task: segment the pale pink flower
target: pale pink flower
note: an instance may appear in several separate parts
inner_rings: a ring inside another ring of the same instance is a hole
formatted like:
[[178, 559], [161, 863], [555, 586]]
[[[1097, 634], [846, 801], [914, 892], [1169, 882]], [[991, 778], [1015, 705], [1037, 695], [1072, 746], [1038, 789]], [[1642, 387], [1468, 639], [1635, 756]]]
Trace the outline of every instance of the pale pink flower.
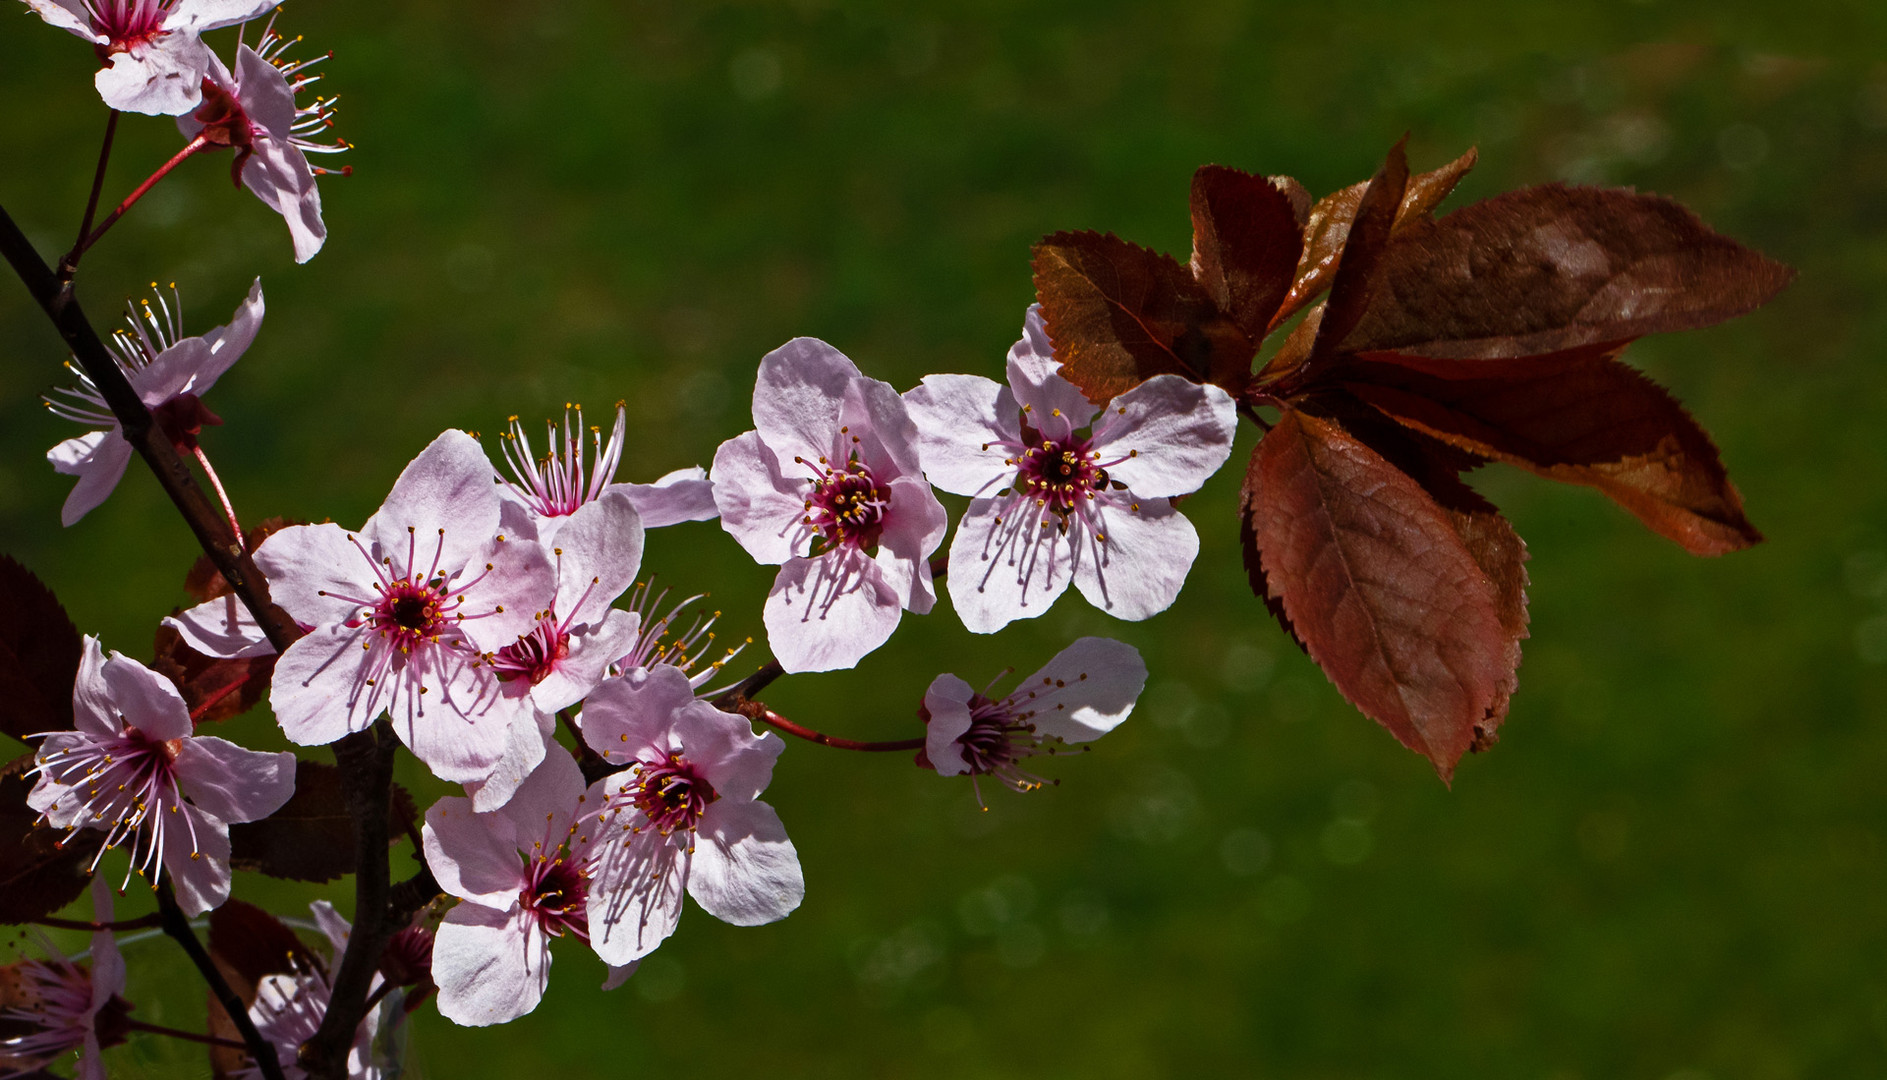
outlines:
[[90, 828], [106, 832], [105, 848], [129, 843], [132, 871], [153, 877], [169, 873], [181, 908], [195, 916], [219, 906], [228, 896], [230, 883], [228, 824], [264, 819], [294, 793], [295, 755], [252, 751], [214, 736], [195, 736], [189, 710], [172, 682], [116, 651], [107, 659], [96, 638], [87, 636], [73, 695], [76, 730], [47, 733], [35, 754], [38, 781], [26, 800], [51, 825], [67, 829]]
[[567, 407], [561, 430], [553, 423], [547, 425], [545, 457], [537, 458], [521, 422], [514, 416], [510, 418], [510, 430], [504, 434], [504, 455], [513, 477], [501, 479], [505, 526], [521, 536], [549, 543], [578, 510], [612, 492], [626, 495], [638, 514], [642, 528], [657, 528], [681, 522], [712, 520], [718, 513], [706, 472], [698, 467], [675, 470], [648, 484], [615, 482], [626, 436], [626, 409], [619, 403], [612, 432], [606, 443], [597, 427], [590, 428], [591, 452], [586, 463], [583, 444], [583, 420], [581, 406]]
[[[80, 1054], [76, 1072], [77, 1080], [106, 1080], [101, 1048], [125, 1042], [124, 1020], [130, 1005], [120, 996], [125, 988], [125, 967], [111, 930], [94, 931], [88, 967], [66, 958], [21, 961], [4, 977], [9, 986], [10, 1006], [0, 1012], [0, 1023], [16, 1032], [0, 1042], [0, 1077], [31, 1073], [74, 1049]], [[94, 877], [91, 888], [95, 922], [112, 922], [111, 891], [103, 879]]]
[[[135, 309], [128, 314], [129, 331], [116, 331], [109, 343], [115, 361], [165, 433], [182, 452], [193, 452], [201, 426], [221, 424], [221, 420], [201, 404], [200, 399], [253, 342], [264, 315], [263, 295], [258, 278], [230, 322], [199, 337], [181, 337], [181, 299], [174, 306], [159, 293], [157, 307], [143, 301], [141, 318]], [[121, 427], [91, 378], [70, 363], [79, 385], [44, 399], [54, 414], [99, 430], [58, 443], [46, 456], [58, 473], [79, 477], [62, 510], [62, 523], [69, 527], [110, 496], [134, 452]]]
[[974, 375], [932, 375], [904, 396], [919, 430], [925, 474], [940, 489], [974, 497], [951, 542], [947, 583], [952, 602], [968, 630], [990, 634], [1014, 620], [1042, 615], [1072, 582], [1091, 603], [1117, 618], [1142, 621], [1172, 605], [1199, 550], [1198, 534], [1170, 500], [1197, 490], [1228, 459], [1236, 429], [1236, 404], [1222, 389], [1166, 374], [1148, 380], [1098, 410], [1060, 375], [1037, 307], [1029, 309], [1023, 338], [1009, 351], [1007, 387]]
[[926, 744], [918, 762], [943, 775], [991, 776], [1016, 791], [1029, 791], [1049, 783], [1022, 764], [1031, 756], [1060, 754], [1068, 744], [1086, 743], [1112, 730], [1128, 717], [1145, 685], [1148, 670], [1136, 648], [1111, 639], [1084, 637], [1074, 642], [1005, 697], [993, 699], [951, 674], [938, 675], [925, 694]]
[[[270, 29], [256, 48], [239, 44], [234, 72], [212, 53], [202, 83], [202, 105], [178, 119], [179, 129], [188, 140], [202, 135], [210, 145], [233, 148], [232, 179], [251, 190], [265, 205], [283, 215], [290, 231], [296, 262], [305, 263], [322, 248], [326, 235], [316, 177], [333, 171], [310, 165], [305, 154], [338, 152], [350, 148], [343, 140], [327, 144], [311, 137], [331, 127], [337, 99], [316, 97], [306, 106], [297, 105], [296, 95], [320, 80], [303, 72], [326, 56], [304, 61], [286, 61], [281, 54], [298, 39], [284, 39]], [[340, 170], [341, 175], [351, 174], [351, 166]]]
[[486, 779], [503, 757], [517, 723], [530, 724], [529, 710], [504, 693], [487, 657], [535, 629], [537, 607], [556, 587], [555, 568], [539, 544], [503, 537], [489, 461], [475, 440], [461, 431], [448, 431], [433, 441], [401, 474], [382, 506], [357, 533], [329, 524], [289, 527], [271, 535], [255, 553], [256, 563], [269, 579], [273, 599], [302, 625], [313, 628], [279, 657], [272, 682], [271, 705], [288, 738], [303, 745], [325, 744], [370, 726], [384, 710], [396, 733], [437, 776], [455, 783]]
[[44, 21], [92, 43], [102, 66], [94, 80], [104, 102], [112, 109], [152, 115], [177, 115], [195, 108], [202, 98], [201, 86], [212, 56], [199, 37], [202, 33], [255, 18], [273, 7], [273, 0], [24, 0]]
[[755, 429], [720, 445], [713, 467], [714, 493], [724, 528], [761, 564], [783, 564], [765, 606], [764, 619], [774, 655], [788, 672], [849, 668], [891, 637], [904, 611], [927, 613], [936, 599], [926, 561], [948, 529], [944, 511], [920, 473], [917, 432], [901, 400], [887, 383], [863, 377], [848, 358], [820, 340], [798, 337], [761, 360], [753, 401]]
[[657, 665], [639, 687], [623, 679], [607, 681], [586, 700], [582, 718], [584, 741], [609, 761], [630, 766], [599, 781], [590, 789], [587, 918], [590, 944], [608, 964], [623, 965], [638, 961], [673, 933], [680, 916], [684, 891], [711, 915], [738, 926], [758, 925], [782, 919], [799, 905], [805, 892], [798, 856], [774, 808], [759, 800], [784, 744], [773, 733], [755, 736], [748, 721], [695, 698], [687, 677], [673, 666]]
[[[255, 999], [247, 1012], [258, 1032], [274, 1049], [285, 1080], [303, 1080], [307, 1074], [298, 1065], [300, 1047], [317, 1033], [327, 1010], [332, 991], [327, 971], [318, 966], [301, 963], [290, 957], [294, 971], [266, 975], [257, 983]], [[385, 1002], [377, 1000], [363, 1018], [347, 1055], [347, 1080], [379, 1080], [385, 1074], [373, 1057], [373, 1037], [387, 1019]], [[337, 966], [352, 928], [325, 900], [311, 903], [315, 923], [332, 945], [328, 967]], [[242, 1065], [231, 1074], [233, 1080], [260, 1080], [263, 1074], [252, 1058], [245, 1055]], [[370, 984], [370, 998], [384, 980], [377, 973]]]
[[427, 862], [444, 892], [459, 899], [437, 930], [432, 949], [432, 969], [441, 1014], [460, 1025], [481, 1026], [508, 1022], [535, 1009], [548, 983], [551, 939], [567, 935], [589, 942], [588, 906], [595, 821], [584, 809], [588, 798], [578, 766], [568, 752], [555, 745], [502, 809], [489, 813], [476, 813], [469, 799], [448, 796], [427, 809], [422, 835]]

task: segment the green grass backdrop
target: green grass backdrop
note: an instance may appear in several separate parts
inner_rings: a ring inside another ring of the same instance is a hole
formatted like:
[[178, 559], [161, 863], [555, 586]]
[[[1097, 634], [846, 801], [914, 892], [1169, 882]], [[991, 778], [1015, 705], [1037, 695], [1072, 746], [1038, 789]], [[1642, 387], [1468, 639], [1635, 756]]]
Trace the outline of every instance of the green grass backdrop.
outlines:
[[[1008, 665], [1029, 671], [1076, 634], [1109, 633], [1142, 648], [1154, 675], [1136, 716], [1082, 759], [1050, 764], [1061, 788], [988, 800], [891, 757], [791, 745], [769, 793], [798, 845], [809, 882], [804, 907], [770, 928], [731, 929], [695, 910], [627, 988], [601, 995], [602, 966], [567, 942], [542, 1007], [503, 1029], [457, 1030], [426, 1008], [412, 1031], [411, 1075], [443, 1079], [527, 1076], [1538, 1078], [1542, 1080], [1783, 1080], [1887, 1073], [1887, 794], [1887, 308], [1887, 7], [1861, 0], [1545, 3], [937, 3], [335, 0], [290, 4], [281, 25], [324, 63], [357, 175], [322, 185], [332, 239], [308, 267], [292, 265], [285, 230], [212, 159], [186, 165], [86, 259], [80, 290], [99, 324], [151, 280], [179, 283], [194, 333], [224, 320], [256, 274], [270, 309], [258, 343], [208, 399], [228, 423], [204, 439], [244, 514], [364, 519], [410, 456], [448, 425], [496, 433], [506, 417], [629, 404], [629, 480], [700, 462], [744, 427], [755, 361], [789, 336], [820, 335], [901, 389], [938, 370], [995, 374], [1031, 297], [1028, 245], [1050, 230], [1093, 227], [1184, 255], [1189, 173], [1207, 161], [1298, 177], [1318, 193], [1364, 178], [1405, 130], [1419, 168], [1479, 145], [1483, 159], [1453, 203], [1551, 179], [1629, 185], [1681, 198], [1719, 229], [1800, 268], [1799, 283], [1766, 309], [1720, 329], [1639, 343], [1626, 356], [1674, 389], [1714, 434], [1768, 544], [1718, 561], [1690, 559], [1597, 496], [1494, 468], [1475, 476], [1532, 545], [1532, 634], [1502, 743], [1462, 767], [1452, 790], [1345, 703], [1251, 599], [1237, 561], [1235, 463], [1187, 505], [1204, 549], [1177, 606], [1147, 624], [1111, 624], [1071, 594], [1044, 618], [973, 638], [942, 603], [851, 672], [787, 678], [767, 698], [790, 717], [854, 738], [908, 737], [922, 688], [942, 669], [980, 684]], [[57, 526], [66, 487], [42, 454], [74, 430], [38, 407], [64, 353], [22, 289], [0, 280], [0, 548], [28, 563], [108, 646], [147, 656], [155, 619], [180, 603], [192, 542], [150, 479], [137, 471], [77, 528]], [[16, 8], [0, 32], [0, 200], [52, 257], [71, 241], [104, 121], [88, 48]], [[646, 567], [680, 590], [711, 590], [728, 634], [753, 634], [770, 576], [712, 524], [653, 533]], [[164, 941], [133, 947], [132, 993], [145, 1020], [199, 1024], [203, 1004]], [[122, 194], [180, 143], [168, 121], [126, 117], [107, 192]], [[205, 1071], [197, 1051], [147, 1039], [111, 1053], [115, 1076], [188, 1077]], [[294, 909], [314, 893], [239, 876], [238, 892]], [[230, 725], [251, 746], [282, 745], [264, 709]], [[445, 789], [407, 768], [425, 799]]]

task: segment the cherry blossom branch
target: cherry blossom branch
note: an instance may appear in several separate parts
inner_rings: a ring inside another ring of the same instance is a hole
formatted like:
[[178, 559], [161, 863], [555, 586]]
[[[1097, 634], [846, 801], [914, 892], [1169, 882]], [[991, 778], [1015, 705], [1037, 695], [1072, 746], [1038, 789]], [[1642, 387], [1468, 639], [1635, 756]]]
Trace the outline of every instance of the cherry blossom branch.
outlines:
[[208, 1045], [223, 1047], [246, 1051], [250, 1049], [245, 1043], [206, 1034], [201, 1034], [135, 1020], [127, 1018], [123, 1021], [126, 1027], [131, 1030], [161, 1035]]
[[289, 617], [270, 602], [266, 583], [237, 536], [230, 534], [221, 514], [206, 498], [170, 439], [163, 432], [104, 346], [80, 306], [70, 282], [60, 282], [5, 210], [0, 206], [0, 255], [4, 256], [48, 316], [117, 419], [124, 438], [140, 453], [195, 535], [203, 550], [252, 614], [272, 645], [283, 652], [301, 633]]
[[740, 705], [749, 701], [753, 695], [759, 692], [786, 672], [777, 660], [770, 660], [751, 675], [715, 698], [711, 704], [726, 711], [739, 711]]
[[120, 114], [118, 109], [112, 109], [109, 113], [106, 130], [102, 143], [94, 179], [73, 250], [60, 261], [58, 276], [62, 283], [70, 282], [76, 270], [79, 252], [91, 230], [93, 223], [115, 137], [115, 131]]
[[881, 741], [862, 741], [830, 736], [802, 726], [782, 716], [756, 701], [741, 702], [736, 711], [753, 721], [764, 723], [806, 740], [833, 748], [871, 752], [890, 752], [923, 749], [926, 740], [921, 737], [903, 740]]
[[277, 1055], [272, 1045], [261, 1036], [248, 1014], [247, 1006], [234, 991], [196, 937], [187, 917], [177, 903], [168, 880], [159, 880], [156, 893], [162, 930], [179, 944], [203, 977], [213, 996], [222, 1007], [242, 1038], [243, 1048], [248, 1051], [265, 1080], [285, 1080]]
[[[193, 155], [210, 147], [207, 135], [201, 133], [144, 181], [112, 211], [96, 229], [84, 236], [74, 248], [61, 262], [62, 268], [69, 265], [75, 272], [79, 260], [125, 213], [172, 170]], [[70, 273], [64, 276], [69, 281]]]
[[389, 813], [394, 755], [400, 743], [384, 716], [372, 727], [335, 743], [335, 755], [343, 780], [343, 800], [355, 825], [356, 867], [356, 921], [333, 979], [327, 1011], [317, 1032], [300, 1048], [300, 1064], [312, 1080], [343, 1080], [354, 1035], [367, 1010], [366, 999], [385, 947], [398, 925], [390, 921]]

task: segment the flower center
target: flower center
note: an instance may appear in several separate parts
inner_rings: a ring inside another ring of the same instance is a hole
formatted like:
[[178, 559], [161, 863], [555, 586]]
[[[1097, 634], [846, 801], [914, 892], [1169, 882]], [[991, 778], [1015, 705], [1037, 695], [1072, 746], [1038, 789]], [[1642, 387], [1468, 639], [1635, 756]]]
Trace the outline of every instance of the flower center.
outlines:
[[1043, 438], [1020, 453], [1012, 461], [1017, 469], [1015, 488], [1022, 495], [1063, 516], [1073, 512], [1081, 501], [1092, 498], [1094, 492], [1106, 489], [1110, 478], [1099, 462], [1099, 455], [1086, 440], [1072, 436], [1062, 439]]
[[538, 621], [531, 632], [519, 638], [516, 642], [501, 649], [491, 658], [490, 664], [501, 679], [527, 678], [532, 685], [539, 683], [553, 673], [569, 653], [569, 636], [554, 614], [545, 613]]
[[845, 545], [867, 550], [877, 544], [890, 502], [890, 491], [876, 482], [869, 467], [854, 457], [840, 470], [823, 469], [813, 480], [812, 492], [805, 504], [806, 512], [804, 523], [817, 533], [821, 541], [815, 554]]
[[418, 583], [408, 580], [396, 580], [388, 586], [369, 614], [372, 627], [397, 647], [406, 650], [422, 642], [435, 641], [449, 626], [443, 610], [448, 598], [443, 591], [432, 583]]
[[123, 52], [154, 39], [164, 33], [162, 28], [175, 0], [96, 0], [87, 3], [95, 30], [110, 40], [98, 46], [102, 60], [112, 53]]
[[631, 802], [663, 834], [694, 829], [707, 807], [719, 797], [711, 785], [694, 771], [694, 766], [678, 753], [670, 753], [666, 761], [657, 765], [644, 763], [639, 766], [637, 779], [630, 793]]
[[587, 921], [587, 877], [580, 866], [569, 860], [560, 850], [555, 856], [534, 858], [529, 866], [527, 881], [520, 895], [520, 905], [534, 917], [545, 932], [553, 936], [561, 936], [567, 932], [587, 943], [589, 939]]
[[1055, 783], [1022, 768], [1019, 763], [1030, 756], [1065, 753], [1048, 745], [1050, 741], [1038, 733], [1031, 722], [1032, 712], [1017, 713], [1009, 700], [992, 701], [979, 694], [971, 697], [971, 727], [956, 740], [972, 776], [991, 775], [1015, 791], [1028, 792]]

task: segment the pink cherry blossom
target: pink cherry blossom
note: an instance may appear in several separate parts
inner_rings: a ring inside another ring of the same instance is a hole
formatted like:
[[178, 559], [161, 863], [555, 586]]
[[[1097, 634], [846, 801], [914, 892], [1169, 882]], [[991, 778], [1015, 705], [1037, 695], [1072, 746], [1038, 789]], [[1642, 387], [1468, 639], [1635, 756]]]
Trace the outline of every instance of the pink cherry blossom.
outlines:
[[714, 493], [724, 527], [760, 564], [782, 564], [763, 612], [774, 656], [789, 673], [849, 668], [891, 637], [904, 611], [927, 613], [936, 599], [927, 562], [948, 528], [943, 508], [921, 476], [916, 431], [900, 399], [887, 383], [863, 377], [851, 360], [820, 340], [798, 337], [761, 360], [753, 401], [755, 429], [722, 444], [714, 458]]
[[[57, 959], [22, 961], [0, 977], [10, 984], [10, 1006], [0, 1013], [0, 1022], [17, 1033], [0, 1040], [0, 1075], [31, 1073], [74, 1049], [80, 1054], [76, 1072], [77, 1080], [106, 1080], [101, 1048], [124, 1042], [126, 1031], [123, 1022], [130, 1005], [120, 996], [125, 989], [125, 967], [111, 930], [93, 932], [89, 968], [49, 950]], [[94, 877], [91, 888], [95, 922], [112, 922], [111, 890], [103, 879]]]
[[448, 797], [429, 807], [421, 834], [428, 863], [444, 892], [460, 899], [436, 931], [432, 954], [432, 977], [438, 988], [440, 1013], [454, 1022], [471, 1027], [505, 1023], [535, 1009], [548, 983], [551, 939], [567, 935], [589, 942], [588, 906], [595, 820], [585, 812], [589, 798], [574, 758], [555, 745], [502, 809], [489, 813], [476, 813], [469, 799]]
[[263, 819], [281, 806], [294, 791], [295, 755], [251, 751], [214, 736], [195, 736], [189, 711], [173, 683], [117, 651], [106, 657], [96, 638], [86, 637], [73, 697], [76, 730], [46, 734], [35, 755], [38, 781], [26, 800], [49, 824], [66, 829], [91, 828], [107, 832], [105, 847], [130, 844], [132, 870], [153, 877], [169, 873], [181, 908], [195, 916], [219, 906], [230, 893], [228, 824]]
[[[251, 190], [266, 205], [283, 215], [290, 231], [296, 262], [305, 263], [322, 248], [326, 235], [316, 177], [332, 171], [310, 165], [305, 154], [338, 152], [349, 148], [345, 142], [321, 143], [311, 137], [331, 126], [337, 99], [316, 97], [306, 106], [297, 105], [296, 95], [320, 80], [303, 72], [326, 57], [290, 62], [281, 55], [296, 40], [283, 38], [269, 30], [256, 49], [239, 44], [234, 73], [212, 54], [202, 81], [202, 105], [177, 120], [184, 137], [205, 140], [209, 146], [233, 148], [232, 179]], [[351, 173], [351, 166], [339, 171], [344, 175]]]
[[[263, 1039], [274, 1047], [285, 1080], [304, 1080], [306, 1072], [298, 1066], [300, 1046], [316, 1034], [325, 1015], [332, 992], [326, 969], [289, 958], [295, 970], [264, 976], [258, 983], [249, 1015]], [[385, 1073], [374, 1060], [373, 1047], [374, 1035], [387, 1021], [397, 1022], [402, 1017], [389, 1017], [387, 1003], [372, 997], [384, 980], [377, 973], [370, 984], [370, 999], [376, 1000], [359, 1025], [347, 1059], [347, 1080], [379, 1080]], [[332, 946], [327, 969], [337, 967], [352, 927], [324, 900], [311, 904], [315, 923]], [[232, 1080], [261, 1080], [262, 1072], [253, 1059], [245, 1055], [242, 1065], [231, 1073]]]
[[272, 0], [24, 0], [44, 21], [92, 43], [102, 65], [94, 80], [104, 102], [112, 109], [152, 115], [177, 115], [195, 109], [202, 97], [201, 86], [212, 56], [200, 38], [201, 33], [256, 18], [274, 5]]
[[950, 547], [947, 586], [964, 626], [977, 633], [992, 633], [1014, 620], [1042, 615], [1072, 582], [1090, 603], [1121, 619], [1142, 620], [1172, 605], [1199, 550], [1198, 534], [1170, 500], [1198, 489], [1228, 459], [1236, 429], [1235, 403], [1222, 389], [1166, 374], [1144, 382], [1098, 410], [1060, 375], [1037, 307], [1030, 308], [1023, 337], [1008, 354], [1008, 387], [974, 375], [932, 375], [904, 396], [919, 430], [925, 473], [939, 489], [973, 497]]
[[698, 467], [673, 471], [648, 484], [618, 483], [613, 480], [620, 464], [626, 433], [626, 409], [619, 403], [611, 435], [605, 443], [599, 430], [590, 428], [591, 450], [587, 465], [582, 443], [584, 429], [581, 406], [567, 407], [560, 433], [556, 424], [547, 425], [546, 456], [537, 458], [522, 424], [513, 415], [503, 450], [513, 478], [502, 480], [506, 527], [525, 537], [549, 543], [578, 510], [612, 492], [626, 495], [638, 514], [642, 528], [657, 528], [681, 522], [711, 520], [718, 514], [706, 472]]
[[1090, 742], [1113, 729], [1129, 716], [1146, 682], [1147, 670], [1136, 648], [1111, 639], [1084, 637], [1074, 642], [1005, 697], [994, 700], [951, 673], [939, 675], [925, 692], [926, 742], [920, 761], [942, 775], [992, 776], [1015, 791], [1028, 791], [1049, 783], [1022, 764], [1028, 757], [1061, 753], [1067, 744]]
[[606, 682], [585, 701], [582, 729], [585, 741], [609, 761], [630, 766], [599, 781], [591, 789], [591, 843], [587, 915], [590, 944], [608, 964], [623, 965], [638, 961], [673, 933], [680, 916], [684, 891], [715, 918], [744, 927], [782, 919], [798, 906], [804, 894], [804, 880], [796, 852], [773, 808], [758, 799], [784, 746], [775, 734], [755, 736], [748, 721], [695, 698], [687, 677], [673, 666], [657, 665], [639, 687], [623, 679]]
[[255, 553], [256, 563], [269, 579], [273, 599], [309, 631], [279, 657], [273, 679], [270, 704], [289, 739], [304, 745], [322, 745], [369, 726], [384, 710], [402, 741], [439, 777], [456, 783], [486, 779], [504, 756], [516, 723], [531, 724], [530, 709], [505, 694], [488, 656], [534, 631], [543, 600], [556, 594], [556, 570], [540, 545], [506, 538], [499, 530], [499, 507], [488, 460], [476, 441], [461, 431], [448, 431], [433, 441], [401, 474], [382, 506], [356, 533], [331, 524], [289, 527], [270, 536]]
[[[194, 451], [201, 426], [218, 424], [222, 421], [201, 404], [200, 398], [241, 357], [257, 335], [264, 313], [263, 295], [258, 278], [230, 322], [199, 337], [181, 337], [181, 299], [174, 306], [159, 293], [157, 307], [145, 300], [141, 317], [135, 309], [127, 315], [131, 331], [117, 331], [109, 343], [114, 360], [167, 435], [184, 452]], [[46, 397], [47, 406], [58, 416], [98, 429], [58, 444], [46, 456], [58, 473], [79, 477], [64, 505], [61, 516], [63, 525], [73, 525], [112, 493], [134, 451], [122, 434], [122, 428], [91, 379], [69, 363], [79, 380], [77, 388], [57, 391], [63, 398]]]

